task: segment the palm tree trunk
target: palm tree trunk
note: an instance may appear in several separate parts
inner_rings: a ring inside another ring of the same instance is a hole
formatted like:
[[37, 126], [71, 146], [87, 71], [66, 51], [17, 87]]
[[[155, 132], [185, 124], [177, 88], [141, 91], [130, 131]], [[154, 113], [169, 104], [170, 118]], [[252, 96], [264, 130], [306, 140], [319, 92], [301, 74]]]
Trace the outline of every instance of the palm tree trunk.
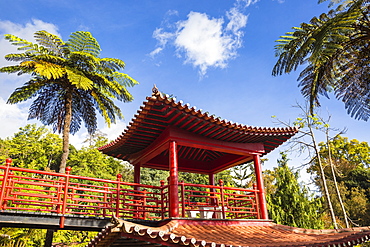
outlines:
[[61, 162], [59, 170], [60, 173], [65, 173], [66, 168], [66, 164], [69, 153], [69, 140], [70, 128], [72, 117], [72, 92], [68, 91], [67, 91], [66, 95], [65, 110], [65, 114], [63, 130], [63, 151], [61, 159]]
[[328, 153], [329, 161], [333, 177], [334, 184], [336, 191], [337, 196], [342, 210], [346, 228], [349, 228], [349, 224], [348, 219], [346, 212], [341, 195], [341, 194], [339, 190], [334, 169], [334, 165], [332, 161], [331, 154], [331, 148], [330, 146], [328, 133], [326, 133], [327, 141]]
[[309, 128], [310, 134], [312, 139], [315, 152], [316, 156], [319, 166], [321, 177], [322, 182], [324, 190], [324, 194], [328, 205], [329, 210], [332, 220], [333, 224], [335, 229], [338, 229], [334, 211], [332, 205], [329, 193], [325, 176], [321, 160], [318, 147], [316, 142], [314, 134], [311, 126], [309, 126]]

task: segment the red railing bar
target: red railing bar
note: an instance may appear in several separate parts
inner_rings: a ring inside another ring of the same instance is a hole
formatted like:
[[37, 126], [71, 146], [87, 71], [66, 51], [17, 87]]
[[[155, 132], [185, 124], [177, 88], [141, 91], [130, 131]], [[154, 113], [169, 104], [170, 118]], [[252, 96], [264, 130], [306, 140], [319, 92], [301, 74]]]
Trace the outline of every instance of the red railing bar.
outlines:
[[4, 169], [4, 174], [3, 176], [1, 189], [0, 196], [0, 209], [4, 209], [4, 205], [3, 204], [4, 200], [4, 196], [6, 192], [5, 188], [8, 180], [8, 178], [10, 167], [12, 160], [13, 159], [7, 158], [6, 161], [6, 166], [2, 169]]

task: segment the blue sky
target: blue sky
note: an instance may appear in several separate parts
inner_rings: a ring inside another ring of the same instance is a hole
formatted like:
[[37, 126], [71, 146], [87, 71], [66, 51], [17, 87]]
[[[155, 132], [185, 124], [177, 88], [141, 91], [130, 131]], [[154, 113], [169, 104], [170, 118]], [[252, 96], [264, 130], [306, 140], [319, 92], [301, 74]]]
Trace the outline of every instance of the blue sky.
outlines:
[[[101, 56], [119, 58], [126, 62], [125, 72], [141, 83], [130, 90], [135, 99], [132, 103], [119, 104], [126, 119], [108, 129], [100, 118], [99, 128], [112, 139], [118, 136], [142, 104], [146, 96], [150, 96], [153, 83], [163, 92], [174, 95], [178, 99], [223, 118], [235, 122], [256, 126], [276, 126], [271, 119], [272, 114], [285, 121], [294, 121], [300, 112], [291, 105], [304, 102], [297, 85], [297, 73], [275, 77], [270, 74], [276, 61], [274, 50], [275, 41], [292, 27], [308, 21], [313, 17], [327, 11], [327, 4], [317, 4], [317, 0], [185, 0], [180, 1], [148, 0], [107, 0], [103, 1], [91, 0], [82, 1], [62, 0], [36, 0], [32, 1], [20, 0], [4, 1], [0, 2], [0, 35], [8, 33], [30, 40], [35, 31], [44, 30], [60, 35], [66, 41], [70, 33], [81, 30], [91, 32], [101, 45], [102, 51]], [[6, 105], [5, 102], [12, 91], [26, 82], [27, 76], [18, 77], [14, 75], [0, 74], [0, 139], [10, 136], [26, 123], [29, 102], [16, 105]], [[330, 100], [322, 98], [322, 110], [324, 117], [328, 111], [332, 116], [331, 125], [339, 129], [348, 128], [346, 136], [363, 141], [370, 141], [370, 134], [367, 122], [354, 120], [348, 116], [343, 105], [332, 96]], [[15, 50], [1, 37], [0, 42], [0, 66], [10, 65], [3, 59], [5, 55]], [[79, 146], [85, 137], [85, 128], [71, 138], [73, 144]], [[265, 167], [270, 168], [275, 165], [279, 150], [267, 156], [271, 160]], [[293, 166], [299, 166], [299, 161], [293, 161]]]

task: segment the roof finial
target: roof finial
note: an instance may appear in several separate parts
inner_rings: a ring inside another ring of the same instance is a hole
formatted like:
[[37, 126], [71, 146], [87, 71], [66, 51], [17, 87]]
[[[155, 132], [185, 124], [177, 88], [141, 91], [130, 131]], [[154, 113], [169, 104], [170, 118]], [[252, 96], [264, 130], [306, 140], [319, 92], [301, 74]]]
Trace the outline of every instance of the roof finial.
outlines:
[[152, 96], [162, 96], [162, 95], [158, 89], [155, 83], [152, 90]]

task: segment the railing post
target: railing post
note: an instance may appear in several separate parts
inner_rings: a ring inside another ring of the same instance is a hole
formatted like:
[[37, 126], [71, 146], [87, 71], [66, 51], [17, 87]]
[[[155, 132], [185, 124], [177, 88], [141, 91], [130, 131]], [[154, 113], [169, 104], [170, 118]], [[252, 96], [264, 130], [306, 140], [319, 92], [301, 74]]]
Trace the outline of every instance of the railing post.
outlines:
[[185, 199], [185, 194], [184, 181], [181, 181], [180, 184], [181, 189], [181, 193], [182, 209], [182, 217], [185, 217], [185, 206], [186, 208]]
[[11, 158], [7, 158], [6, 161], [6, 167], [4, 171], [3, 179], [0, 194], [0, 208], [3, 209], [4, 209], [4, 203], [6, 203], [6, 201], [4, 199], [6, 187], [7, 182], [9, 174], [10, 166], [12, 162], [12, 160]]
[[[9, 202], [7, 198], [9, 198], [9, 196], [13, 190], [14, 188], [15, 183], [13, 177], [15, 172], [9, 171], [7, 181], [7, 186], [5, 190], [4, 200], [3, 209], [5, 210], [7, 207], [7, 202]], [[13, 200], [14, 201], [16, 198], [13, 199]]]
[[[217, 201], [216, 203], [215, 192], [215, 188], [213, 187], [211, 188], [210, 188], [211, 204], [211, 205], [215, 205], [216, 207]], [[215, 174], [211, 173], [210, 175], [209, 173], [209, 185], [214, 186], [215, 184]]]
[[220, 179], [219, 182], [220, 187], [221, 201], [221, 205], [222, 215], [223, 219], [226, 219], [226, 217], [224, 205], [225, 205], [224, 198], [224, 191], [223, 186], [224, 184], [222, 179]]
[[117, 182], [118, 180], [116, 191], [116, 209], [115, 213], [117, 218], [119, 218], [119, 214], [120, 202], [120, 185], [122, 176], [121, 174], [117, 174]]
[[143, 195], [142, 206], [142, 211], [141, 216], [142, 214], [142, 219], [144, 220], [146, 219], [148, 214], [147, 213], [147, 193], [148, 193], [146, 189], [142, 191], [144, 192], [143, 193], [144, 197]]
[[104, 184], [104, 187], [106, 192], [104, 194], [103, 209], [103, 217], [106, 217], [106, 212], [108, 204], [108, 201], [107, 194], [109, 191], [108, 184]]
[[254, 199], [255, 205], [253, 206], [257, 207], [255, 209], [257, 213], [257, 219], [260, 219], [260, 214], [259, 205], [257, 191], [257, 186], [254, 182], [253, 185], [254, 195]]
[[161, 218], [163, 221], [164, 217], [165, 208], [164, 199], [164, 187], [165, 181], [163, 180], [160, 181], [161, 191]]
[[62, 211], [61, 209], [62, 217], [61, 215], [60, 220], [59, 224], [60, 228], [64, 228], [65, 218], [66, 211], [68, 198], [69, 183], [71, 167], [67, 167], [66, 170], [65, 182], [64, 187], [63, 201], [62, 206]]
[[57, 194], [57, 200], [56, 213], [59, 214], [60, 214], [61, 210], [62, 198], [62, 184], [64, 180], [63, 178], [60, 178], [58, 183]]

